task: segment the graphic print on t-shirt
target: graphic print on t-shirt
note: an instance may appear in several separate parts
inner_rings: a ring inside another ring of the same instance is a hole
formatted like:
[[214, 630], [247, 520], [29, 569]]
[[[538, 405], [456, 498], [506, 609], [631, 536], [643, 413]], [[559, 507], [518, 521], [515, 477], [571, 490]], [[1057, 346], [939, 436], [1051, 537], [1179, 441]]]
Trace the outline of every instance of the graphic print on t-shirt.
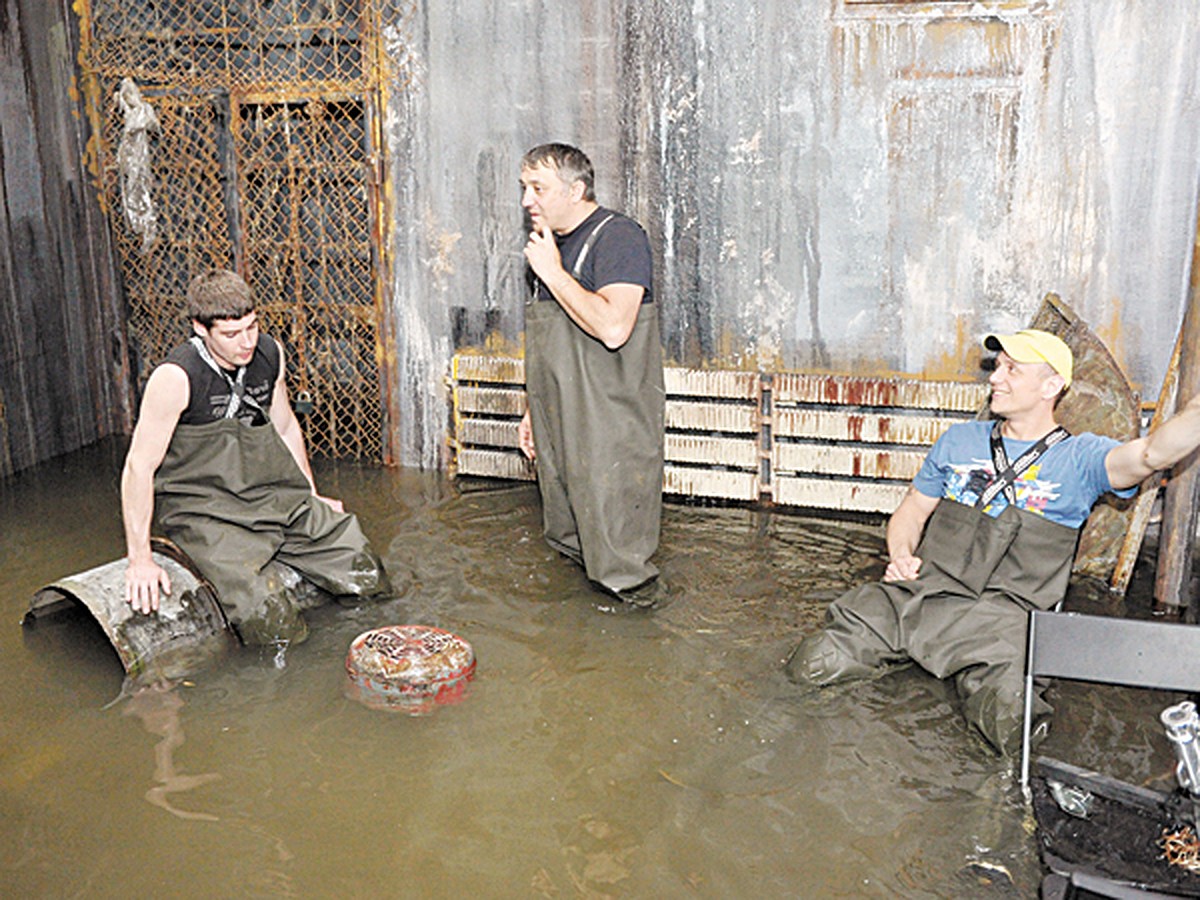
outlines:
[[[991, 459], [974, 459], [966, 464], [951, 464], [951, 473], [946, 482], [944, 497], [973, 507], [980, 495], [996, 476]], [[1041, 463], [1037, 462], [1024, 471], [1014, 483], [1017, 508], [1044, 516], [1048, 504], [1061, 496], [1060, 490], [1061, 484], [1040, 479]], [[1001, 509], [1008, 504], [1000, 493], [983, 511], [991, 513]]]

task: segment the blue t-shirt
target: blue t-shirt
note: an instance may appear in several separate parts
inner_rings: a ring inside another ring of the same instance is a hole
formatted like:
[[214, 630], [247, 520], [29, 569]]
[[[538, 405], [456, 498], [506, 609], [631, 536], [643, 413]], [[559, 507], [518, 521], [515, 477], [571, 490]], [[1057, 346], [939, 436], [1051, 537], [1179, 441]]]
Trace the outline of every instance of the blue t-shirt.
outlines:
[[[1071, 528], [1081, 527], [1098, 496], [1111, 491], [1122, 497], [1132, 496], [1137, 487], [1114, 491], [1109, 481], [1105, 465], [1106, 454], [1120, 443], [1114, 439], [1090, 433], [1074, 435], [1050, 448], [1031, 466], [1019, 475], [1014, 485], [1017, 507]], [[913, 486], [925, 496], [950, 499], [972, 507], [995, 475], [990, 446], [993, 421], [976, 421], [952, 425], [936, 442], [913, 481]], [[1004, 438], [1003, 443], [1010, 462], [1016, 460], [1036, 442]], [[998, 516], [1009, 503], [1002, 491], [983, 509], [988, 515]]]

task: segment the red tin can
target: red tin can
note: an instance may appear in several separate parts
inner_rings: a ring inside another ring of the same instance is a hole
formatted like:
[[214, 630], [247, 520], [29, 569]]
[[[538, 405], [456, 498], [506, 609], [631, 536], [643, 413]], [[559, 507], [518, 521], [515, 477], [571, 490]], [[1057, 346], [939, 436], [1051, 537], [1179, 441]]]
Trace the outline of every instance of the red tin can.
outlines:
[[431, 713], [436, 706], [454, 703], [462, 699], [475, 672], [476, 662], [472, 646], [454, 633], [428, 626], [414, 625], [398, 625], [379, 628], [360, 634], [351, 644], [346, 661], [348, 677], [347, 695], [371, 708], [402, 711], [414, 715]]

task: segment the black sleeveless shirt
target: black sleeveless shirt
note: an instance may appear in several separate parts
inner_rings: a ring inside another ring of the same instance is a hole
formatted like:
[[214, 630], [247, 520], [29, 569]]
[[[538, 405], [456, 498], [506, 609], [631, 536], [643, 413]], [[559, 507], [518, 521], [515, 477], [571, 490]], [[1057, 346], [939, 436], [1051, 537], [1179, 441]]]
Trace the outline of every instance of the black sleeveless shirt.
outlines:
[[[232, 397], [231, 380], [236, 379], [236, 371], [227, 371], [228, 379], [213, 369], [201, 356], [192, 342], [188, 341], [172, 350], [165, 361], [180, 366], [188, 375], [190, 391], [189, 404], [180, 416], [179, 425], [204, 425], [224, 418]], [[254, 355], [247, 366], [244, 378], [245, 398], [253, 399], [254, 404], [243, 401], [233, 418], [247, 425], [259, 425], [267, 423], [274, 387], [281, 373], [281, 351], [273, 338], [260, 333]]]

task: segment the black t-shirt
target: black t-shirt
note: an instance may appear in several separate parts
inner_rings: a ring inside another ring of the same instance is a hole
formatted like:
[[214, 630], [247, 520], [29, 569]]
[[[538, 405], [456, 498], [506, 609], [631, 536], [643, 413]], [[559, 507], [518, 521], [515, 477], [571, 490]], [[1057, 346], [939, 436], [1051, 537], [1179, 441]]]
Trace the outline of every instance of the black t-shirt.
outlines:
[[[202, 425], [224, 418], [231, 399], [230, 382], [205, 362], [190, 341], [175, 348], [165, 360], [180, 366], [188, 374], [190, 393], [188, 406], [180, 416], [179, 423], [186, 425]], [[243, 402], [234, 417], [245, 424], [258, 425], [267, 422], [274, 388], [281, 371], [281, 354], [277, 343], [267, 335], [260, 334], [255, 351], [244, 376], [245, 396], [254, 400], [253, 404]], [[231, 378], [236, 377], [236, 371], [228, 373]]]
[[[585, 289], [594, 292], [609, 284], [624, 283], [640, 285], [645, 289], [642, 303], [653, 302], [653, 262], [647, 235], [640, 225], [631, 218], [599, 206], [582, 223], [569, 233], [555, 236], [565, 270], [578, 280]], [[530, 270], [529, 275], [533, 282], [536, 300], [553, 300], [552, 294]], [[583, 262], [577, 277], [574, 272], [575, 263], [590, 235], [603, 222]]]

